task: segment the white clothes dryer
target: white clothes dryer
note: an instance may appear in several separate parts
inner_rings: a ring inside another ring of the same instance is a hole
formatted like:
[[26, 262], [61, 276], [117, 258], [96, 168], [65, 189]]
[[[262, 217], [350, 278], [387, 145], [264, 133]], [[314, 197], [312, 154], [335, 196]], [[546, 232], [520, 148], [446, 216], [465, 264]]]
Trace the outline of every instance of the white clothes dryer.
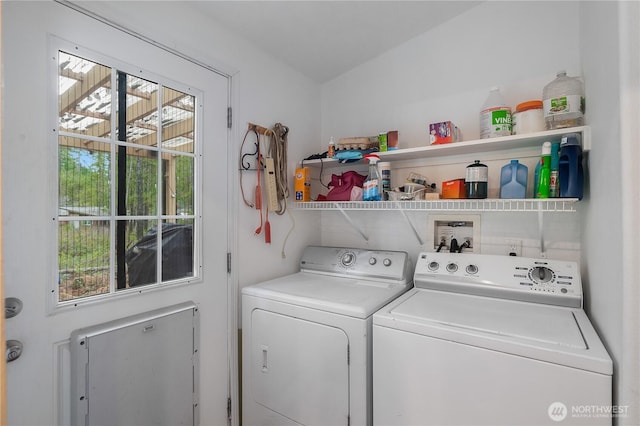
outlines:
[[413, 289], [383, 308], [374, 315], [374, 425], [553, 425], [557, 424], [610, 425], [612, 410], [612, 361], [582, 308], [582, 284], [576, 262], [475, 254], [421, 253], [416, 263]]
[[411, 288], [413, 270], [408, 254], [403, 252], [330, 247], [309, 246], [303, 252], [298, 273], [246, 287], [242, 291], [242, 404], [243, 424], [247, 426], [264, 425], [370, 425], [372, 421], [372, 339], [372, 315], [383, 306]]

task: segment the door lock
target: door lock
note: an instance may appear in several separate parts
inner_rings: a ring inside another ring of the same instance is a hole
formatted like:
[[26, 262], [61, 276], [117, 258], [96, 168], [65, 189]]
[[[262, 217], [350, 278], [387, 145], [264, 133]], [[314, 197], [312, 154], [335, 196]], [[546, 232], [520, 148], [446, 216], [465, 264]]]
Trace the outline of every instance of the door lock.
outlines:
[[6, 319], [15, 317], [21, 312], [23, 305], [22, 301], [20, 299], [13, 297], [5, 298], [5, 317]]
[[7, 340], [6, 343], [6, 358], [7, 362], [11, 362], [15, 360], [21, 356], [23, 348], [23, 346], [21, 342], [17, 340]]

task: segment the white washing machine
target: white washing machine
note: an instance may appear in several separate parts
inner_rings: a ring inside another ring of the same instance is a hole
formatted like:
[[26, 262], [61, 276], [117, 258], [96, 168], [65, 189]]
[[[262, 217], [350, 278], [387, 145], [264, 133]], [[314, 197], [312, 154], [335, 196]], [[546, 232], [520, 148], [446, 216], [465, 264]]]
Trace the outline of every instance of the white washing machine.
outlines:
[[575, 262], [530, 259], [517, 257], [471, 254], [421, 253], [416, 263], [413, 289], [383, 308], [374, 315], [374, 425], [553, 425], [557, 424], [610, 425], [612, 406], [612, 361], [582, 308], [582, 286], [578, 268]]
[[247, 287], [242, 290], [242, 419], [244, 426], [267, 425], [320, 425], [324, 426], [351, 425], [371, 425], [372, 373], [371, 369], [372, 335], [372, 315], [383, 306], [411, 288], [413, 270], [407, 253], [394, 251], [379, 251], [345, 248], [309, 246], [304, 250], [300, 263], [300, 272]]

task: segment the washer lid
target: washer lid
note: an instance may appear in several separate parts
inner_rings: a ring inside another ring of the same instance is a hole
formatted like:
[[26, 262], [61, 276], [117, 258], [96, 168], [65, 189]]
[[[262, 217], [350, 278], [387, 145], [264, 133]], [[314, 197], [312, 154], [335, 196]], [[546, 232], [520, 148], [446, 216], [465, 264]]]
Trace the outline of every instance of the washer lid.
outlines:
[[264, 282], [243, 288], [242, 295], [250, 295], [339, 314], [360, 318], [367, 318], [383, 306], [412, 287], [412, 283], [402, 284], [332, 276], [305, 272], [299, 272], [294, 274]]
[[374, 316], [374, 324], [487, 348], [604, 373], [612, 374], [612, 362], [589, 321], [582, 309], [578, 309], [470, 295], [429, 290], [417, 289], [387, 306]]

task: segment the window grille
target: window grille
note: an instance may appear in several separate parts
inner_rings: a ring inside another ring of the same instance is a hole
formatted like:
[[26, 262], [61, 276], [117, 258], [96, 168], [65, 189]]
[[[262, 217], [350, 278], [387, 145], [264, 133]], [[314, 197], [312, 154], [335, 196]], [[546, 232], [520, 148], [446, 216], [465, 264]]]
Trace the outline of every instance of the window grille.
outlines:
[[58, 49], [57, 61], [58, 113], [58, 150], [58, 262], [57, 303], [62, 304], [122, 292], [139, 290], [168, 283], [188, 282], [196, 278], [196, 247], [194, 243], [197, 221], [195, 188], [198, 164], [197, 97], [188, 90], [177, 89], [178, 84], [147, 77], [141, 72], [133, 73]]

